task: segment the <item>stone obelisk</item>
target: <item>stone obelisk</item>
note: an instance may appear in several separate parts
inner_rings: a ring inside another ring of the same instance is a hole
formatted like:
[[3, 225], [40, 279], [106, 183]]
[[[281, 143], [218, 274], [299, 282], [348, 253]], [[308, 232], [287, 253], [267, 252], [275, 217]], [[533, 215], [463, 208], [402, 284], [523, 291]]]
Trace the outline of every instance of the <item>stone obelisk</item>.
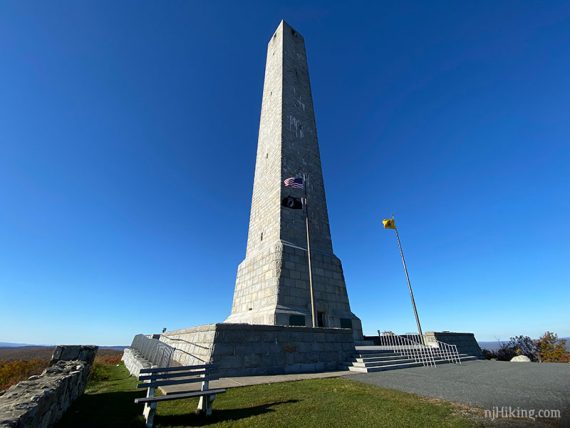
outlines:
[[253, 192], [246, 255], [238, 269], [231, 315], [224, 322], [231, 323], [312, 326], [311, 295], [309, 287], [309, 274], [304, 210], [290, 209], [280, 204], [285, 196], [303, 197], [303, 190], [283, 186], [286, 178], [308, 174], [307, 192], [309, 202], [310, 240], [313, 289], [318, 327], [352, 328], [355, 340], [362, 340], [362, 327], [359, 319], [351, 312], [341, 263], [333, 253], [315, 120], [304, 41], [303, 37], [282, 20], [268, 44]]

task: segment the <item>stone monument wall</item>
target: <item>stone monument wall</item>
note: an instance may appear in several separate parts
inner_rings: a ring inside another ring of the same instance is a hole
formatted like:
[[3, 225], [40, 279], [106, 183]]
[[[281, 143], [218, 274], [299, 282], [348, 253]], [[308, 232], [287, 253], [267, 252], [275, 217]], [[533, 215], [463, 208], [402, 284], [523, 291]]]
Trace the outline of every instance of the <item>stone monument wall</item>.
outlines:
[[11, 387], [0, 397], [0, 427], [22, 428], [27, 427], [41, 428], [53, 426], [76, 399], [83, 394], [87, 381], [97, 350], [97, 346], [58, 346], [55, 351], [50, 362], [50, 366], [40, 375], [34, 376]]
[[451, 345], [456, 345], [459, 353], [462, 353], [478, 357], [479, 358], [484, 358], [480, 347], [475, 338], [474, 333], [446, 332], [429, 332], [425, 334], [425, 339], [428, 344], [431, 338]]
[[169, 332], [159, 338], [177, 349], [173, 354], [173, 365], [178, 364], [183, 365], [202, 364], [206, 362], [214, 364], [217, 375], [221, 377], [311, 372], [337, 370], [355, 354], [354, 341], [351, 329], [317, 328], [244, 324], [219, 323]]
[[210, 362], [217, 329], [220, 324], [210, 324], [200, 326], [172, 331], [161, 335], [159, 340], [176, 349], [173, 355], [173, 360], [176, 364], [187, 365], [200, 365]]

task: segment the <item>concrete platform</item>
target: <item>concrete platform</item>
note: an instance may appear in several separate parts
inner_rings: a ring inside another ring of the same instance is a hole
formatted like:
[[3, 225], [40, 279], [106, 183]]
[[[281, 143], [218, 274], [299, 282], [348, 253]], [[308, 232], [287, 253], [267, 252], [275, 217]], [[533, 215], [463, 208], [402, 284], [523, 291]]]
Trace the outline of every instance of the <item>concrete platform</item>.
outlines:
[[[266, 384], [314, 379], [338, 377], [353, 374], [347, 370], [335, 371], [319, 373], [286, 374], [278, 375], [254, 376], [231, 377], [218, 379], [210, 382], [210, 389], [221, 388], [227, 388], [247, 386], [262, 384]], [[201, 382], [184, 385], [176, 385], [159, 388], [163, 394], [170, 394], [185, 391], [195, 391], [200, 389]]]

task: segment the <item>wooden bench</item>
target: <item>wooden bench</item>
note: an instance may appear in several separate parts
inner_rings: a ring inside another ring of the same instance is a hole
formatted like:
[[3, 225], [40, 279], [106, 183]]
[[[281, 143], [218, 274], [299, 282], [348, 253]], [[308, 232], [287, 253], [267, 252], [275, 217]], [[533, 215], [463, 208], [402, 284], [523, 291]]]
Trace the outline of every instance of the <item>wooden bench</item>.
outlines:
[[[174, 367], [156, 367], [141, 369], [138, 380], [143, 382], [138, 385], [138, 388], [147, 388], [147, 393], [145, 398], [138, 398], [133, 401], [137, 404], [142, 402], [145, 405], [143, 415], [145, 416], [147, 428], [152, 428], [158, 402], [165, 401], [183, 399], [194, 397], [200, 397], [197, 412], [202, 413], [208, 416], [212, 414], [212, 404], [215, 398], [216, 394], [225, 393], [226, 389], [209, 389], [209, 381], [213, 379], [211, 375], [213, 365], [208, 364], [203, 365], [184, 366]], [[184, 391], [171, 393], [161, 396], [155, 396], [157, 387], [175, 385], [183, 385], [197, 382], [203, 382], [199, 391]]]

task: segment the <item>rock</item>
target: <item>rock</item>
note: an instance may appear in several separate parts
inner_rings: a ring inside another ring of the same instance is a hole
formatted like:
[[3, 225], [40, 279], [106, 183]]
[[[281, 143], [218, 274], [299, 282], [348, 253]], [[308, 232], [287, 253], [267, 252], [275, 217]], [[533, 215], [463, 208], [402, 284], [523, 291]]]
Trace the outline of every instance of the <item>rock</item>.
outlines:
[[74, 360], [85, 361], [88, 365], [92, 365], [97, 351], [99, 347], [92, 345], [59, 345], [55, 349], [49, 364], [51, 366], [55, 364], [59, 361], [70, 361]]
[[531, 361], [527, 356], [523, 355], [513, 357], [510, 361], [513, 362], [529, 362]]

